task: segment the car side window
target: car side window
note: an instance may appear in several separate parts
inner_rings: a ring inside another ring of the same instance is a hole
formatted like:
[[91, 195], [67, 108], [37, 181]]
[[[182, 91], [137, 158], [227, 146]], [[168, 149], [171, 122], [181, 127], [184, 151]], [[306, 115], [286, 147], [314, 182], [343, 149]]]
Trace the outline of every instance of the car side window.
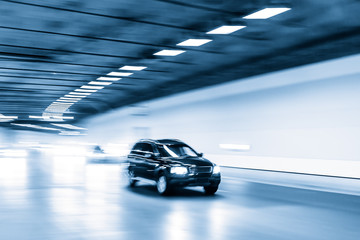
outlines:
[[152, 145], [148, 143], [139, 143], [135, 144], [131, 152], [131, 154], [144, 155], [147, 153], [154, 153], [154, 151]]
[[132, 149], [130, 153], [133, 154], [138, 154], [139, 150], [141, 150], [141, 143], [136, 143]]
[[145, 143], [144, 142], [142, 151], [145, 152], [154, 153], [154, 151], [151, 144]]

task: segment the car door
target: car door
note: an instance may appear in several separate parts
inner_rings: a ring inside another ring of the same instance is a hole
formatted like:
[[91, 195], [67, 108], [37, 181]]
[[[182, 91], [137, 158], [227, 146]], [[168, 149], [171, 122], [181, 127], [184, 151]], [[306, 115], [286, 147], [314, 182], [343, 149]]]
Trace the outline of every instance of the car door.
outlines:
[[145, 176], [146, 178], [155, 180], [155, 170], [159, 165], [159, 161], [155, 156], [154, 146], [151, 144], [149, 143], [143, 146], [145, 147], [144, 150], [145, 153], [144, 158], [145, 158], [144, 165], [145, 170], [146, 168]]
[[129, 155], [128, 154], [129, 166], [134, 172], [135, 176], [142, 177], [144, 177], [146, 170], [145, 166], [146, 166], [144, 162], [145, 160], [144, 156], [145, 154], [143, 150], [144, 148], [144, 143], [136, 143]]
[[154, 149], [152, 144], [151, 143], [147, 143], [143, 145], [144, 159], [143, 166], [145, 170], [144, 175], [144, 177], [150, 179], [154, 179], [154, 175], [155, 167], [158, 166], [158, 162], [155, 158]]

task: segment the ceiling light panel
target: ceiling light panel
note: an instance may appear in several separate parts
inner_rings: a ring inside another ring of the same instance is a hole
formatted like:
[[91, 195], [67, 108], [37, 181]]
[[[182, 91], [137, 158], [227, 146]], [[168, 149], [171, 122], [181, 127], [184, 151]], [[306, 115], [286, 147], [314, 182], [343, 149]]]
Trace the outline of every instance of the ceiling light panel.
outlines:
[[46, 130], [61, 131], [58, 129], [54, 128], [44, 127], [36, 125], [30, 124], [23, 124], [11, 123], [12, 125], [24, 127], [34, 128], [37, 129]]
[[177, 44], [179, 46], [200, 46], [212, 41], [213, 40], [207, 39], [189, 39], [187, 40]]
[[99, 90], [105, 88], [101, 86], [93, 86], [83, 85], [85, 86], [81, 86], [81, 88], [90, 89], [95, 89]]
[[161, 56], [176, 56], [185, 52], [184, 50], [161, 50], [161, 51], [154, 53], [154, 55]]
[[108, 81], [117, 81], [121, 79], [122, 78], [110, 77], [101, 77], [97, 78], [97, 80]]
[[113, 76], [129, 76], [133, 74], [134, 73], [124, 72], [111, 72], [106, 75]]
[[59, 99], [55, 101], [59, 102], [78, 102], [78, 100], [69, 100], [68, 100]]
[[274, 16], [282, 13], [287, 11], [291, 9], [292, 8], [266, 8], [251, 14], [244, 17], [242, 18], [247, 19], [267, 19]]
[[73, 105], [73, 103], [71, 103], [65, 102], [67, 103], [63, 102], [54, 102], [50, 105]]
[[39, 116], [29, 115], [28, 117], [31, 119], [44, 119], [44, 117], [43, 116]]
[[68, 124], [62, 124], [52, 123], [52, 125], [59, 127], [61, 127], [74, 130], [88, 130], [85, 128], [79, 127], [74, 125]]
[[[98, 90], [84, 89], [76, 89], [73, 91], [80, 92], [88, 92], [93, 93], [98, 91]], [[77, 94], [79, 94], [78, 92]]]
[[136, 71], [140, 71], [145, 69], [148, 67], [140, 66], [131, 66], [125, 65], [127, 66], [124, 66], [118, 69], [121, 70]]
[[0, 118], [3, 119], [18, 119], [18, 116], [5, 116], [1, 114], [0, 113]]
[[52, 118], [59, 119], [63, 119], [72, 120], [75, 118], [71, 116], [55, 116]]
[[87, 96], [73, 95], [65, 95], [65, 97], [72, 98], [83, 98]]
[[90, 95], [93, 93], [83, 92], [71, 92], [68, 94], [77, 95], [82, 95], [85, 96]]
[[98, 85], [108, 85], [112, 84], [112, 82], [98, 81], [92, 81], [87, 84]]
[[59, 99], [66, 100], [78, 100], [78, 101], [83, 99], [79, 98], [72, 98], [66, 97], [62, 97]]
[[226, 25], [222, 26], [218, 28], [212, 30], [206, 33], [209, 34], [230, 34], [241, 29], [245, 28], [247, 26], [235, 26]]

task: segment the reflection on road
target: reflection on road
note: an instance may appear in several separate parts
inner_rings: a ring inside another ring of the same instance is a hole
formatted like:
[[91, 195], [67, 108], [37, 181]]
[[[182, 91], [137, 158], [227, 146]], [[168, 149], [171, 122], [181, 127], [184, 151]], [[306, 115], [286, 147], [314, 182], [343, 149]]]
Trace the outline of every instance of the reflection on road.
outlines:
[[134, 189], [128, 188], [123, 166], [119, 164], [91, 164], [80, 156], [57, 156], [31, 151], [27, 154], [0, 157], [0, 239], [22, 240], [27, 239], [177, 239], [325, 239], [360, 239], [360, 231], [358, 227], [360, 220], [360, 198], [356, 196], [285, 187], [261, 183], [248, 182], [236, 177], [237, 172], [233, 169], [223, 169], [223, 181], [216, 196], [205, 196], [201, 188], [191, 188], [181, 190], [169, 197], [162, 197], [157, 194], [154, 186], [143, 181]]

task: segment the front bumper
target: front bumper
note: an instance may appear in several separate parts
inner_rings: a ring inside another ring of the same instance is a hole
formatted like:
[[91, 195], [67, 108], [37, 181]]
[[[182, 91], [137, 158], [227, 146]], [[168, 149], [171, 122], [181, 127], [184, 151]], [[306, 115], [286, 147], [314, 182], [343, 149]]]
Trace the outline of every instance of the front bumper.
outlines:
[[219, 185], [221, 181], [221, 175], [219, 174], [214, 174], [209, 177], [195, 176], [183, 175], [185, 176], [173, 176], [169, 177], [169, 184], [173, 185], [174, 186], [202, 186]]

